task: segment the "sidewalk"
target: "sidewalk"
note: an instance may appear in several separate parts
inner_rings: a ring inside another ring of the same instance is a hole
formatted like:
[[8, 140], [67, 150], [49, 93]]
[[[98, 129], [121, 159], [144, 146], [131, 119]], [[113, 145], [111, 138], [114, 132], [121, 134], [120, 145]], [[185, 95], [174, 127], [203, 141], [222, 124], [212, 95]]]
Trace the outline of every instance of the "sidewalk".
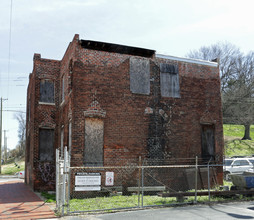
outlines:
[[24, 185], [24, 180], [16, 179], [12, 180], [8, 180], [4, 182], [0, 182], [0, 219], [8, 219], [13, 220], [17, 219], [21, 220], [36, 219], [44, 219], [55, 218], [54, 212], [33, 192], [30, 189], [25, 183]]

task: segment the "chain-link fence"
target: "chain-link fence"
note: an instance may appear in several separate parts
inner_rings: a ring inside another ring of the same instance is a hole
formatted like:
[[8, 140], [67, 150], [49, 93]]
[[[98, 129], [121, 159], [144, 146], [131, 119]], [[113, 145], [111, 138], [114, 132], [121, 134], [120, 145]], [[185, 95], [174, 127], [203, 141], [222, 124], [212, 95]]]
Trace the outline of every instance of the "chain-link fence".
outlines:
[[[190, 159], [164, 160], [153, 160], [137, 158], [132, 160], [124, 161], [123, 166], [112, 166], [114, 165], [99, 167], [69, 167], [69, 158], [66, 148], [64, 156], [61, 157], [57, 151], [57, 167], [56, 171], [57, 177], [56, 186], [57, 204], [58, 210], [62, 215], [66, 214], [86, 212], [101, 211], [131, 208], [141, 208], [149, 206], [165, 206], [180, 203], [196, 202], [198, 190], [209, 189], [218, 185], [218, 177], [223, 167], [208, 164], [204, 165], [199, 165], [197, 158]], [[187, 200], [179, 193], [188, 191], [193, 192], [193, 195]], [[166, 194], [170, 196], [162, 196]]]

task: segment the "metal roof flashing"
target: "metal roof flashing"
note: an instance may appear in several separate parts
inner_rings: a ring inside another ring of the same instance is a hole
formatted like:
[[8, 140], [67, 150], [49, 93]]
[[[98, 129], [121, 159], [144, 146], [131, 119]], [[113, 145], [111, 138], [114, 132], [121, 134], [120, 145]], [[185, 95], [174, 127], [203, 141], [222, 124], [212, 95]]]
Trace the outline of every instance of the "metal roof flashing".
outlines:
[[218, 67], [218, 63], [217, 62], [213, 62], [204, 60], [189, 58], [179, 57], [167, 55], [159, 54], [155, 54], [155, 57], [158, 58], [169, 59], [171, 60], [184, 62], [197, 64], [210, 66], [213, 67]]

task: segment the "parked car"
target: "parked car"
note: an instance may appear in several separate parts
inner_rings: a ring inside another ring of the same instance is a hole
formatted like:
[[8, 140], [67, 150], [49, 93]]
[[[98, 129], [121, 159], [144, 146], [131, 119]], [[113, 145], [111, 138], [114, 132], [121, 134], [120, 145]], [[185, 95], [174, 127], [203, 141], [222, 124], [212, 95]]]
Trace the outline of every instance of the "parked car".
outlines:
[[232, 158], [228, 158], [224, 159], [223, 167], [223, 171], [224, 171], [228, 170], [231, 165], [231, 163], [235, 160]]
[[252, 157], [247, 159], [253, 164], [254, 167], [254, 158]]
[[[225, 166], [223, 166], [224, 175], [224, 179], [229, 180], [230, 180], [230, 174], [242, 174], [244, 172], [249, 170], [253, 168], [253, 164], [250, 162], [249, 158], [232, 158], [228, 159], [225, 159]], [[230, 162], [231, 160], [231, 164]]]
[[19, 177], [18, 178], [24, 179], [25, 175], [25, 171], [20, 171], [15, 174]]

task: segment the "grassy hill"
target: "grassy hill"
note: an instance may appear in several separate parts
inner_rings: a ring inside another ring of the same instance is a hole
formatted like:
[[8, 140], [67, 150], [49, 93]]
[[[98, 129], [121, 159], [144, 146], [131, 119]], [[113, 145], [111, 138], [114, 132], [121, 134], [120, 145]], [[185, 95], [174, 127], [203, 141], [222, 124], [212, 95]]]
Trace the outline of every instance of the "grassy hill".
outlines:
[[4, 175], [13, 175], [17, 172], [21, 171], [25, 169], [25, 158], [15, 159], [14, 158], [10, 160], [6, 163], [8, 164], [3, 164], [1, 167], [1, 174]]
[[251, 135], [252, 140], [241, 140], [244, 135], [244, 126], [240, 125], [233, 125], [225, 124], [224, 126], [223, 124], [225, 146], [225, 155], [226, 157], [237, 156], [250, 156], [254, 155], [254, 126], [251, 126], [251, 132], [250, 137]]

